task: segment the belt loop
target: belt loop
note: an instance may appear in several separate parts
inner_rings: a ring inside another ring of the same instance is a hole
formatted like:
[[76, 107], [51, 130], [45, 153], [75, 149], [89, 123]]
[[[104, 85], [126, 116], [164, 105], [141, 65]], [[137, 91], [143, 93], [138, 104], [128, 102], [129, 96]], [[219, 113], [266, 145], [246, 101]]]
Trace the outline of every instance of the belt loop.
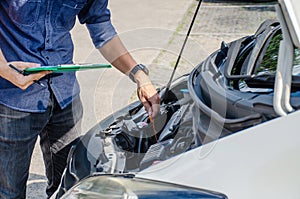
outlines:
[[47, 80], [48, 88], [48, 89], [50, 93], [49, 106], [51, 106], [53, 108], [55, 104], [55, 97], [52, 89], [51, 88], [52, 79], [51, 78], [51, 74], [48, 74], [47, 77], [48, 82]]
[[52, 85], [52, 79], [51, 78], [52, 74], [48, 74], [47, 76], [48, 82], [48, 84], [49, 88], [51, 83]]

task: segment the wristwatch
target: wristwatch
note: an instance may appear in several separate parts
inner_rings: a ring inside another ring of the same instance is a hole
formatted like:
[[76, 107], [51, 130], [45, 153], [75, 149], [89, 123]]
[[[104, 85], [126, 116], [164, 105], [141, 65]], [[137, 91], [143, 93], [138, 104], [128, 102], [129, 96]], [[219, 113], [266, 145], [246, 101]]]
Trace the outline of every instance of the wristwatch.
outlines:
[[134, 67], [133, 68], [130, 72], [129, 74], [129, 78], [134, 82], [136, 82], [134, 76], [139, 70], [141, 70], [146, 74], [148, 75], [149, 73], [149, 71], [146, 66], [142, 64], [139, 64]]

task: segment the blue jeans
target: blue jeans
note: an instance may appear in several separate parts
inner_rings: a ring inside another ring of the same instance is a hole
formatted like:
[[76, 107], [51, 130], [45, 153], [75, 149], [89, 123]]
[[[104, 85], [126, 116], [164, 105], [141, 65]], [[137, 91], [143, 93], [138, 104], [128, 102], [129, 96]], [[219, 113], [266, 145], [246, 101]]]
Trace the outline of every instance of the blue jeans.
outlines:
[[40, 136], [40, 145], [42, 150], [48, 184], [46, 191], [48, 198], [53, 194], [59, 185], [62, 173], [66, 165], [66, 160], [72, 143], [76, 138], [80, 136], [80, 126], [82, 115], [82, 105], [79, 97], [75, 98], [73, 103], [66, 108], [61, 110], [58, 104], [52, 95], [48, 107], [45, 113], [27, 113], [14, 110], [0, 104], [0, 199], [25, 198], [26, 194], [26, 184], [29, 174], [29, 169], [32, 153], [38, 136]]

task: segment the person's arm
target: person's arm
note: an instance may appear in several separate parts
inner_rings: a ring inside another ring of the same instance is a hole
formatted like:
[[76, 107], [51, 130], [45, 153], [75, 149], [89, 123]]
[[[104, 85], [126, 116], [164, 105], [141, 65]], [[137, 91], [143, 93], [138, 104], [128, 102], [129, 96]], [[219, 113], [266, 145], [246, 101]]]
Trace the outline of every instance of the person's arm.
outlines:
[[[134, 68], [137, 64], [136, 62], [128, 52], [120, 40], [115, 29], [111, 23], [110, 18], [110, 12], [107, 8], [108, 4], [108, 0], [94, 0], [88, 2], [78, 15], [79, 23], [86, 24], [92, 40], [95, 47], [100, 50], [102, 54], [112, 65], [125, 74], [129, 74], [132, 68]], [[159, 112], [160, 99], [157, 93], [155, 88], [152, 84], [148, 76], [139, 70], [134, 77], [138, 87], [138, 95], [141, 101], [145, 107], [149, 114], [154, 116]]]
[[26, 68], [39, 66], [39, 64], [27, 62], [19, 62], [21, 61], [15, 62], [7, 62], [1, 50], [0, 48], [0, 76], [5, 79], [9, 81], [21, 89], [24, 90], [34, 83], [35, 80], [38, 80], [51, 72], [45, 71], [25, 76], [24, 75], [19, 73], [15, 70], [9, 67], [9, 64], [11, 64], [17, 68], [21, 70], [23, 70]]
[[[116, 36], [108, 42], [102, 47], [99, 50], [104, 57], [115, 67], [123, 73], [129, 75], [130, 71], [138, 64], [132, 57], [123, 44], [118, 36]], [[158, 94], [149, 77], [142, 71], [137, 71], [134, 77], [135, 81], [137, 84], [138, 92], [138, 96], [145, 108], [149, 115], [155, 116], [158, 113], [160, 105], [160, 98]]]

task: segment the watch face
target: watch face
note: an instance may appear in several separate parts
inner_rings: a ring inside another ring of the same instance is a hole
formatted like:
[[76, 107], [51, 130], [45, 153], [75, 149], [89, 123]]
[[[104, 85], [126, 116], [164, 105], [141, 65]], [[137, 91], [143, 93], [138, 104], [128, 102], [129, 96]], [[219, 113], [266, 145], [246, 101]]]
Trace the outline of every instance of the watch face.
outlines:
[[139, 65], [144, 72], [148, 75], [149, 74], [149, 70], [148, 69], [145, 65], [141, 64], [139, 64]]

